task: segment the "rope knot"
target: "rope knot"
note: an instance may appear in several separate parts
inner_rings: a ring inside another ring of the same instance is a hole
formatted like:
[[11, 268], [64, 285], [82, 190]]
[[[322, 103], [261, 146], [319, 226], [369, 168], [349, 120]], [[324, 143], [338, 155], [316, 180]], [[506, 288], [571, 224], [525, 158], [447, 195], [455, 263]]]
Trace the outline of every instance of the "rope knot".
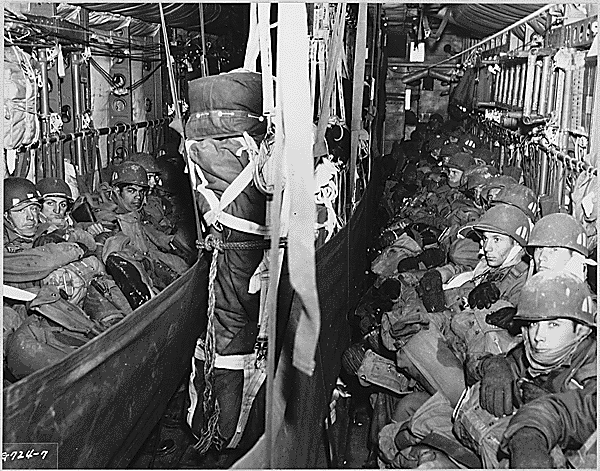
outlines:
[[199, 249], [204, 249], [210, 252], [214, 251], [221, 252], [223, 251], [223, 242], [220, 238], [210, 234], [208, 234], [203, 241], [198, 241], [197, 245]]

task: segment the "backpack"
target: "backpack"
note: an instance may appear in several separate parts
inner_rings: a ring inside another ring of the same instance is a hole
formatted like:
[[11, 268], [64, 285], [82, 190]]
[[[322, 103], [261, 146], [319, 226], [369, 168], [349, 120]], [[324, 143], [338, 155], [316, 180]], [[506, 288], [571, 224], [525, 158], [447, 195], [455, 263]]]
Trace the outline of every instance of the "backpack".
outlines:
[[16, 46], [6, 46], [4, 52], [4, 149], [14, 149], [37, 142], [40, 136], [40, 126], [37, 114], [37, 86], [35, 72], [31, 64], [31, 56]]

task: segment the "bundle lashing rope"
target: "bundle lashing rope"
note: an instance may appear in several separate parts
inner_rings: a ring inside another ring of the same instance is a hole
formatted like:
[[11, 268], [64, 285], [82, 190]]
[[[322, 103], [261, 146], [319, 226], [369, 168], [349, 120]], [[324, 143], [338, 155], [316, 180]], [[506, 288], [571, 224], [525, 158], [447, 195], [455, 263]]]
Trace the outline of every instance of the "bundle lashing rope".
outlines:
[[[204, 417], [209, 419], [205, 420], [199, 441], [192, 447], [202, 455], [208, 452], [213, 443], [219, 451], [225, 442], [218, 429], [218, 420], [220, 412], [220, 407], [213, 395], [213, 380], [216, 349], [215, 345], [214, 314], [216, 301], [215, 292], [215, 282], [217, 274], [218, 258], [219, 254], [225, 250], [263, 250], [270, 247], [270, 240], [265, 239], [254, 241], [230, 242], [224, 242], [219, 238], [209, 233], [204, 240], [197, 242], [197, 247], [212, 253], [208, 283], [208, 302], [207, 315], [208, 319], [206, 337], [204, 344], [204, 377], [205, 387], [203, 393], [203, 407]], [[283, 248], [287, 246], [287, 239], [281, 237], [279, 247]]]

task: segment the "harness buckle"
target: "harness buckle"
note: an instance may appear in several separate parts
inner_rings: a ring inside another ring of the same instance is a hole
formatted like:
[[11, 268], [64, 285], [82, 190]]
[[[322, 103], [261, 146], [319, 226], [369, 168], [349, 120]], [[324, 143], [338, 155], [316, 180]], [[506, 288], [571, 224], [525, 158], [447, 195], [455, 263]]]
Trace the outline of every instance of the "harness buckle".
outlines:
[[257, 338], [254, 348], [255, 353], [256, 357], [255, 364], [256, 369], [264, 370], [266, 366], [268, 349], [268, 339], [264, 338]]

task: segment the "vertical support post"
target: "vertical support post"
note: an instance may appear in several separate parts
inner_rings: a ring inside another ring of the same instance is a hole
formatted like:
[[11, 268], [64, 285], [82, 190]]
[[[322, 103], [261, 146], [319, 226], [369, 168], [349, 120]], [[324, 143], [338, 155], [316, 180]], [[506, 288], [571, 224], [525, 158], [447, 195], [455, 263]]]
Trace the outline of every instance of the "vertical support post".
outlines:
[[[42, 139], [48, 139], [50, 135], [49, 110], [48, 72], [46, 49], [42, 48], [38, 50], [42, 85], [40, 93], [41, 127]], [[49, 147], [45, 141], [40, 147], [41, 158], [36, 167], [36, 174], [37, 178], [44, 177], [49, 177], [55, 175], [52, 168]]]
[[559, 207], [561, 210], [564, 200], [563, 194], [564, 190], [565, 183], [564, 179], [565, 175], [565, 165], [561, 160], [556, 159], [556, 178], [555, 180], [556, 184], [557, 198]]
[[539, 109], [540, 91], [541, 86], [542, 68], [540, 61], [538, 61], [536, 55], [536, 61], [534, 65], [533, 95], [531, 109], [531, 114], [537, 114]]
[[548, 91], [550, 83], [552, 79], [551, 72], [551, 68], [552, 58], [549, 56], [544, 56], [543, 61], [540, 82], [539, 102], [538, 107], [538, 113], [543, 116], [547, 113], [548, 107]]
[[510, 104], [514, 107], [518, 107], [519, 102], [519, 98], [522, 93], [522, 64], [516, 64], [515, 67], [515, 77]]
[[537, 76], [536, 71], [537, 67], [536, 66], [537, 56], [535, 50], [531, 50], [528, 56], [528, 60], [526, 65], [525, 82], [525, 89], [523, 97], [523, 116], [531, 116], [532, 111], [534, 88], [535, 77]]
[[506, 66], [502, 66], [501, 73], [501, 84], [496, 99], [496, 101], [500, 104], [504, 103], [503, 99], [507, 84], [508, 76], [508, 70]]
[[572, 93], [573, 89], [572, 85], [573, 77], [573, 70], [569, 66], [564, 73], [564, 78], [562, 108], [560, 124], [559, 147], [561, 151], [566, 152], [568, 145], [569, 127], [571, 115], [571, 109]]
[[551, 80], [549, 85], [548, 100], [548, 113], [557, 112], [557, 103], [559, 103], [560, 97], [558, 94], [561, 75], [560, 74], [561, 71], [558, 69], [554, 69], [551, 76]]
[[[82, 102], [80, 78], [81, 52], [73, 52], [72, 55], [71, 72], [72, 76], [73, 108], [74, 132], [77, 133], [82, 130]], [[75, 151], [77, 164], [77, 168], [79, 175], [83, 175], [86, 169], [84, 158], [83, 145], [82, 138], [78, 135], [75, 139]]]
[[[592, 100], [591, 118], [589, 130], [597, 130], [600, 126], [600, 106], [598, 97], [600, 97], [600, 73], [599, 75], [600, 67], [596, 66], [594, 69], [595, 80], [594, 81], [594, 90], [590, 96], [596, 98]], [[591, 155], [598, 154], [600, 151], [600, 132], [590, 132], [589, 151]], [[596, 161], [591, 163], [596, 165]], [[592, 75], [590, 73], [590, 81]]]
[[351, 206], [349, 217], [354, 209], [355, 197], [355, 180], [357, 159], [359, 142], [359, 134], [362, 128], [362, 108], [364, 84], [365, 59], [366, 53], [367, 13], [367, 8], [368, 4], [360, 2], [359, 6], [355, 49], [353, 79], [353, 86], [352, 117], [351, 132], [350, 179], [348, 187], [349, 195], [348, 201]]

